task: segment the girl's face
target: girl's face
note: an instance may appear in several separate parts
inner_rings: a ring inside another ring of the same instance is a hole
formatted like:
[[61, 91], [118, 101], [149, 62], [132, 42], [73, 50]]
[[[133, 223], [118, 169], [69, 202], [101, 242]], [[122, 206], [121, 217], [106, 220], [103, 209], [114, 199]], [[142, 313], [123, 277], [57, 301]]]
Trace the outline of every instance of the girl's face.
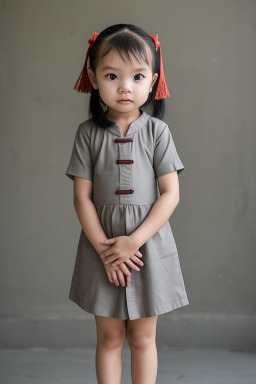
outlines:
[[[120, 115], [126, 114], [128, 115], [136, 110], [138, 111], [140, 106], [146, 102], [154, 84], [157, 79], [158, 73], [152, 74], [152, 69], [144, 62], [139, 64], [132, 54], [131, 57], [131, 63], [123, 61], [119, 54], [112, 50], [100, 61], [96, 69], [96, 76], [90, 67], [88, 70], [88, 74], [94, 89], [99, 89], [99, 93], [102, 100], [108, 107], [108, 111]], [[132, 100], [128, 103], [120, 103], [119, 100], [123, 98]], [[149, 59], [151, 63], [151, 50], [148, 48]]]

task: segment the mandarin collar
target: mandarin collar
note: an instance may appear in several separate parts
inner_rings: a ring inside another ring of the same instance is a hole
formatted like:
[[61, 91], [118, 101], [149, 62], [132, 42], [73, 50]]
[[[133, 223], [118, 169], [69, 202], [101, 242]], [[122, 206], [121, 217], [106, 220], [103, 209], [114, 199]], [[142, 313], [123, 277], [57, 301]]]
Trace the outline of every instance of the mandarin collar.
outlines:
[[[127, 137], [131, 135], [142, 128], [148, 120], [149, 116], [145, 111], [141, 111], [142, 113], [140, 116], [129, 125], [129, 128], [125, 137]], [[119, 126], [116, 122], [112, 122], [114, 123], [110, 126], [105, 128], [108, 130], [108, 131], [116, 136], [121, 137], [121, 132]]]

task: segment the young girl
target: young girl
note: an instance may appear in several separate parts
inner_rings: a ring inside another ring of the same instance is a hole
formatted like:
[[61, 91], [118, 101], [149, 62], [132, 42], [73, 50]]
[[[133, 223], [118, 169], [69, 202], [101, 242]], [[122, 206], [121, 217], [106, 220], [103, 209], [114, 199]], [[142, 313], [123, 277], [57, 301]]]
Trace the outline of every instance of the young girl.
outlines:
[[[165, 80], [160, 45], [157, 36], [149, 35], [141, 28], [128, 24], [117, 24], [91, 36], [83, 70], [74, 88], [80, 92], [91, 92], [89, 113], [92, 117], [81, 123], [77, 129], [70, 161], [65, 174], [74, 182], [74, 205], [82, 228], [79, 241], [69, 298], [85, 311], [94, 314], [97, 328], [96, 370], [98, 383], [110, 384], [121, 383], [122, 361], [122, 350], [126, 337], [131, 350], [131, 372], [133, 384], [152, 384], [156, 382], [157, 371], [156, 324], [159, 315], [189, 304], [181, 271], [175, 240], [168, 220], [179, 202], [179, 189], [178, 174], [185, 168], [178, 155], [168, 124], [162, 121], [165, 108], [165, 97], [170, 97]], [[146, 112], [142, 107], [151, 108], [151, 112]]]

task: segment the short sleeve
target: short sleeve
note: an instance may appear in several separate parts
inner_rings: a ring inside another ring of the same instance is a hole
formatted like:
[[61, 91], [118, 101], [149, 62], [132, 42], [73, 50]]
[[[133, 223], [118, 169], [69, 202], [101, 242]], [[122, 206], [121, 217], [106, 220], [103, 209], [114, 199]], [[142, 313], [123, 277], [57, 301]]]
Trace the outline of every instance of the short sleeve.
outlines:
[[65, 173], [71, 180], [74, 180], [74, 175], [82, 178], [88, 179], [93, 181], [93, 162], [91, 154], [90, 143], [90, 139], [82, 125], [80, 124], [75, 135], [73, 147], [69, 164]]
[[185, 168], [178, 154], [168, 125], [166, 125], [161, 133], [157, 139], [155, 145], [153, 161], [153, 165], [156, 176], [158, 178], [163, 175], [175, 171], [179, 174]]

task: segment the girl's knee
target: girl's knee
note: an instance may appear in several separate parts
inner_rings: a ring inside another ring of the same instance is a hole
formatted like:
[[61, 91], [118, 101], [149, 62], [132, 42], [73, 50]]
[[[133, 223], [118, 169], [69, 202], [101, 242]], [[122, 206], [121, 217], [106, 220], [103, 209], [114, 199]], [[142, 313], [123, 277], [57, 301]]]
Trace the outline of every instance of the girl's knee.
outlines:
[[155, 333], [143, 332], [144, 331], [129, 330], [131, 331], [127, 332], [127, 341], [130, 347], [138, 349], [143, 349], [147, 348], [151, 346], [155, 343]]
[[142, 318], [138, 320], [128, 321], [127, 326], [127, 340], [130, 347], [143, 349], [151, 346], [156, 343], [156, 333], [157, 315], [156, 317], [146, 318]]
[[112, 349], [121, 347], [124, 343], [126, 338], [126, 322], [123, 320], [119, 320], [117, 319], [98, 316], [95, 316], [97, 328], [97, 343], [107, 348]]
[[114, 349], [122, 347], [125, 341], [126, 335], [124, 331], [117, 330], [113, 330], [109, 331], [102, 331], [98, 333], [97, 343], [106, 348], [110, 349]]

